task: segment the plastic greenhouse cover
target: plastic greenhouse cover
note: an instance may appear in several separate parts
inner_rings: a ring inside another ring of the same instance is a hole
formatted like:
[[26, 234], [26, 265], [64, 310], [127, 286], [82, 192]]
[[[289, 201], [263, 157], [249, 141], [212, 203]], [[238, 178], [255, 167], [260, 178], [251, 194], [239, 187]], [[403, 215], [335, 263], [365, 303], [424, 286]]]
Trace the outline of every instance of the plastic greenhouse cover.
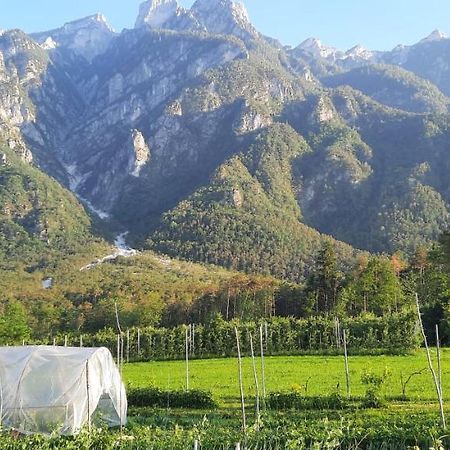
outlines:
[[78, 348], [43, 346], [25, 346], [23, 347], [0, 347], [0, 417], [2, 426], [25, 434], [42, 433], [46, 434], [55, 433], [69, 435], [78, 433], [84, 426], [92, 423], [110, 426], [126, 425], [127, 403], [125, 389], [118, 369], [109, 350], [105, 348]]

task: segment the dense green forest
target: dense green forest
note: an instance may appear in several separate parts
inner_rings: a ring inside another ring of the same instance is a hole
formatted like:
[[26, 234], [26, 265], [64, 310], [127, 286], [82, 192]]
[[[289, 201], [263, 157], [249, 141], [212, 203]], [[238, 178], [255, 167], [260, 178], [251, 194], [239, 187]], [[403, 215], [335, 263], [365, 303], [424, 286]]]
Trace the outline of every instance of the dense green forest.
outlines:
[[399, 253], [392, 255], [361, 255], [350, 269], [340, 263], [333, 241], [325, 241], [318, 250], [305, 282], [300, 284], [283, 281], [269, 276], [248, 275], [211, 266], [206, 266], [164, 258], [148, 252], [129, 259], [121, 258], [87, 271], [73, 270], [66, 266], [55, 272], [54, 285], [51, 289], [42, 289], [31, 274], [17, 283], [18, 279], [2, 271], [2, 291], [0, 329], [0, 341], [11, 343], [32, 339], [50, 342], [54, 337], [69, 333], [74, 336], [96, 333], [104, 329], [116, 329], [114, 304], [117, 304], [122, 328], [173, 327], [188, 324], [206, 325], [218, 320], [247, 323], [272, 320], [277, 317], [307, 320], [360, 320], [368, 327], [373, 321], [414, 312], [415, 291], [419, 294], [425, 325], [431, 336], [437, 323], [440, 327], [443, 343], [450, 343], [450, 318], [449, 313], [450, 291], [450, 235], [445, 234], [433, 249], [419, 248], [410, 259]]

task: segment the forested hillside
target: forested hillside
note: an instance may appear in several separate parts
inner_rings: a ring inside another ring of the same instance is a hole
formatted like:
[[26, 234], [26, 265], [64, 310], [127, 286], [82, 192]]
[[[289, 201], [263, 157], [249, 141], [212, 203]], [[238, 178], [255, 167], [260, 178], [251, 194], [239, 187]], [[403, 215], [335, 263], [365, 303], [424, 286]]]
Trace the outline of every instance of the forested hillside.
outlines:
[[[218, 312], [224, 317], [254, 320], [274, 313], [304, 318], [314, 315], [382, 315], [409, 310], [413, 291], [421, 288], [414, 263], [420, 251], [436, 277], [446, 279], [445, 265], [437, 256], [435, 244], [449, 226], [450, 115], [447, 85], [450, 40], [438, 33], [416, 44], [381, 53], [356, 47], [344, 52], [323, 46], [317, 39], [310, 39], [292, 49], [257, 32], [243, 7], [229, 0], [197, 0], [189, 11], [172, 1], [144, 2], [135, 27], [116, 34], [100, 13], [49, 31], [29, 35], [17, 29], [0, 32], [0, 265], [5, 307], [18, 304], [28, 334], [45, 336], [71, 329], [89, 332], [113, 325], [111, 305], [118, 303], [127, 326], [174, 325], [190, 321], [206, 322]], [[325, 276], [322, 271], [327, 251], [333, 270]], [[439, 320], [447, 321], [442, 304]], [[438, 311], [430, 305], [427, 315]]]

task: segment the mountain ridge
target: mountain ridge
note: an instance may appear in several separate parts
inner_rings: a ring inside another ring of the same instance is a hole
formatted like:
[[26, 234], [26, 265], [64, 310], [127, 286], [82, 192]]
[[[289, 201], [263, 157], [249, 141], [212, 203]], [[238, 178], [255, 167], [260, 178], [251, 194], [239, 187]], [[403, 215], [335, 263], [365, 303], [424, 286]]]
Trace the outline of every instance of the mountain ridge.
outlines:
[[448, 89], [446, 82], [450, 77], [450, 40], [438, 32], [414, 45], [387, 52], [369, 51], [358, 45], [344, 53], [324, 46], [314, 38], [291, 50], [262, 35], [253, 27], [242, 4], [228, 0], [197, 0], [188, 11], [173, 0], [151, 0], [142, 4], [135, 28], [115, 33], [102, 15], [89, 16], [49, 32], [27, 35], [19, 31], [5, 31], [0, 37], [0, 130], [6, 146], [33, 169], [42, 171], [73, 192], [96, 219], [103, 219], [104, 227], [130, 231], [130, 241], [137, 246], [191, 259], [301, 281], [316, 251], [324, 240], [332, 239], [345, 264], [351, 264], [360, 249], [375, 252], [413, 251], [418, 246], [432, 242], [449, 223], [450, 186], [444, 174], [450, 163], [446, 150], [449, 137]]

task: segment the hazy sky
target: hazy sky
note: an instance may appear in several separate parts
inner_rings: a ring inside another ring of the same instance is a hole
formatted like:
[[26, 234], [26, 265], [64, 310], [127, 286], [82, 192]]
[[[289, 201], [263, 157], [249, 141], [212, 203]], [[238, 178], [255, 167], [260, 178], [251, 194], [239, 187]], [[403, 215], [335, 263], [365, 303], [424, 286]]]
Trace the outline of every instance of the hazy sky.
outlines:
[[[399, 43], [408, 44], [415, 43], [437, 28], [445, 32], [450, 31], [450, 0], [444, 0], [244, 0], [252, 21], [259, 31], [278, 39], [285, 44], [296, 45], [310, 36], [318, 37], [326, 44], [345, 50], [357, 44], [361, 44], [371, 49], [391, 49]], [[28, 32], [45, 30], [57, 27], [68, 21], [98, 12], [104, 13], [115, 29], [132, 28], [137, 14], [140, 0], [0, 0], [0, 28], [21, 28]], [[194, 0], [180, 0], [184, 6], [190, 6]]]

